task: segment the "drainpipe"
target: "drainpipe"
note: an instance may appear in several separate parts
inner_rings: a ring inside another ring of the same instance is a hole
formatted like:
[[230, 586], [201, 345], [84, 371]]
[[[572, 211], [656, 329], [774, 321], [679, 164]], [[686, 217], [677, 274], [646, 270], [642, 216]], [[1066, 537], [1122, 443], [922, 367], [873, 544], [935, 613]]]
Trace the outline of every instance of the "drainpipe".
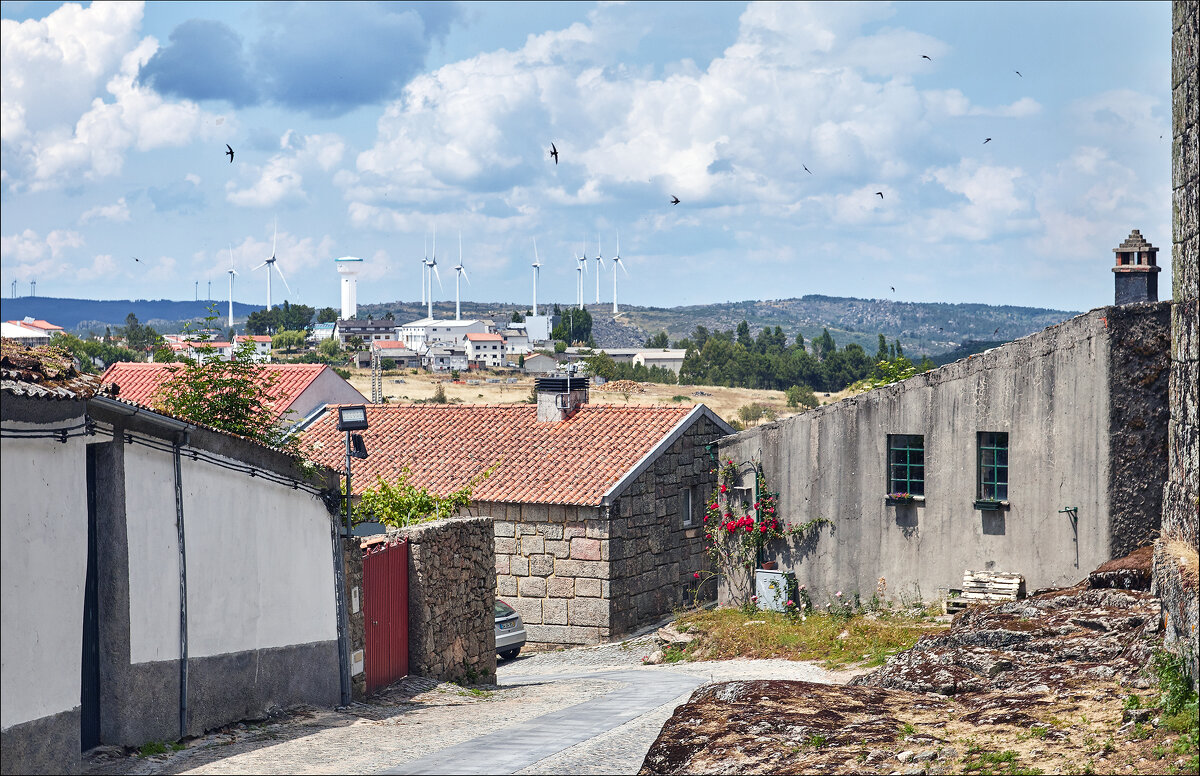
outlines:
[[184, 738], [188, 733], [188, 636], [186, 558], [181, 463], [181, 446], [186, 443], [186, 433], [183, 440], [177, 440], [174, 445], [174, 469], [177, 524], [177, 537], [179, 556], [180, 641], [179, 712], [179, 738]]

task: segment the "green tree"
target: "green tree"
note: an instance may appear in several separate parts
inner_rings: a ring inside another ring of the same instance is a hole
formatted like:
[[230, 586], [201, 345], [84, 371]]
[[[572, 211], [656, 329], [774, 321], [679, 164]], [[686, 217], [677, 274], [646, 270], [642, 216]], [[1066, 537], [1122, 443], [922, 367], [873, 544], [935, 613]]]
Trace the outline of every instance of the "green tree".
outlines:
[[317, 323], [335, 323], [339, 318], [339, 312], [335, 309], [331, 307], [326, 307], [320, 309], [317, 313]]
[[131, 312], [126, 316], [126, 325], [118, 329], [119, 336], [124, 338], [126, 347], [139, 352], [147, 353], [164, 341], [161, 336], [152, 326], [140, 324], [136, 315]]
[[51, 344], [67, 350], [76, 362], [81, 372], [92, 374], [117, 362], [138, 362], [146, 360], [144, 353], [100, 340], [83, 340], [74, 335], [65, 333], [55, 333], [51, 338]]
[[812, 388], [806, 385], [795, 385], [787, 389], [786, 393], [788, 406], [794, 408], [801, 406], [808, 408], [815, 408], [819, 405], [819, 401]]
[[347, 338], [346, 345], [346, 350], [354, 352], [365, 350], [365, 344], [362, 337], [356, 335]]
[[601, 377], [608, 381], [619, 379], [618, 374], [618, 365], [605, 351], [601, 351], [588, 356], [583, 359], [590, 375]]
[[514, 310], [511, 316], [511, 322], [515, 323], [519, 323], [524, 322], [525, 318], [521, 313], [522, 312]]
[[277, 378], [275, 374], [261, 368], [256, 359], [253, 341], [246, 340], [234, 350], [228, 361], [215, 357], [215, 349], [206, 342], [198, 346], [199, 358], [182, 358], [179, 365], [171, 368], [171, 375], [159, 388], [152, 400], [153, 407], [171, 415], [251, 439], [267, 445], [295, 450], [295, 441], [287, 438], [272, 406], [272, 391]]
[[495, 466], [470, 479], [465, 486], [444, 496], [438, 496], [424, 487], [416, 485], [411, 481], [411, 471], [405, 468], [394, 482], [390, 483], [379, 477], [376, 485], [362, 492], [360, 506], [355, 515], [355, 522], [374, 520], [390, 528], [401, 528], [423, 522], [452, 517], [470, 505], [472, 490], [494, 470]]
[[820, 336], [813, 340], [813, 344], [815, 355], [822, 361], [826, 360], [830, 355], [836, 352], [836, 343], [826, 327]]
[[661, 331], [646, 340], [645, 346], [646, 348], [665, 349], [669, 347], [669, 338], [666, 331]]
[[567, 347], [566, 343], [560, 340], [556, 340], [554, 343], [554, 353], [557, 354], [563, 353], [566, 351]]
[[341, 354], [341, 348], [337, 338], [330, 337], [323, 340], [318, 344], [317, 348], [320, 353], [330, 358], [334, 358]]
[[272, 347], [276, 349], [281, 349], [287, 352], [292, 352], [303, 347], [305, 340], [305, 332], [301, 330], [285, 330], [275, 334], [272, 338]]

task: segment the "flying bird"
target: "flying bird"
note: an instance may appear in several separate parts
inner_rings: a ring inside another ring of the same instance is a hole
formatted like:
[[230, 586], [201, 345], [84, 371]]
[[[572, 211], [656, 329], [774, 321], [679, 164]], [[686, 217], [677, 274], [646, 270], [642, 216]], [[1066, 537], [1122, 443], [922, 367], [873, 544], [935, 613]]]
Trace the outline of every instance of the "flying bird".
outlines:
[[895, 288], [894, 287], [890, 287], [892, 292], [894, 293], [895, 292]]
[[932, 62], [932, 59], [927, 55], [922, 55], [921, 59], [922, 58], [924, 59]]
[[1023, 78], [1022, 74], [1019, 71], [1015, 70], [1014, 71], [1018, 76]]
[[884, 199], [884, 195], [882, 191], [878, 191], [874, 193], [879, 196], [880, 196], [881, 199]]
[[558, 152], [554, 143], [552, 143], [551, 146], [550, 156], [553, 157], [556, 165], [558, 164]]
[[225, 152], [225, 155], [229, 156], [230, 163], [233, 163], [234, 157], [234, 150], [227, 143], [227, 152]]
[[993, 337], [994, 336], [998, 335], [999, 329], [998, 327], [993, 333]]
[[140, 259], [134, 256], [131, 256], [131, 259], [132, 257], [134, 261], [140, 263]]
[[812, 174], [810, 170], [804, 165], [802, 164], [803, 169], [811, 175]]
[[988, 137], [983, 142], [983, 144], [986, 144], [992, 140], [992, 138]]
[[678, 199], [677, 196], [672, 195], [671, 205], [675, 205], [679, 204], [681, 200]]
[[942, 332], [945, 330], [941, 327], [939, 327], [938, 331], [941, 332]]

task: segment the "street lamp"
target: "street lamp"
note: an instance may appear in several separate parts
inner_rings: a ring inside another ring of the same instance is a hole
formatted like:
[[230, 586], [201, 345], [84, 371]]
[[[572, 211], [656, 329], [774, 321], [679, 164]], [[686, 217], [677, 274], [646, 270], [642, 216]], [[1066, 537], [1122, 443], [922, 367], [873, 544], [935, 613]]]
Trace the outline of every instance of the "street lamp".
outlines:
[[369, 426], [365, 405], [339, 406], [339, 415], [337, 430], [346, 432], [346, 502], [345, 535], [348, 537], [352, 536], [352, 507], [351, 466], [353, 458], [365, 459], [368, 455], [362, 435], [350, 432], [366, 430]]

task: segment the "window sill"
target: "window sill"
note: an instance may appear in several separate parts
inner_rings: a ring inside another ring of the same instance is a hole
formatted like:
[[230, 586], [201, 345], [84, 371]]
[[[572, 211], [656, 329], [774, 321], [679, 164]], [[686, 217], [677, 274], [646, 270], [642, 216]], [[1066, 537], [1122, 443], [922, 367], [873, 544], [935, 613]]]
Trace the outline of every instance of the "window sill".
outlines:
[[907, 498], [894, 498], [890, 496], [885, 496], [885, 504], [889, 505], [900, 506], [911, 504], [924, 504], [925, 500], [925, 496], [914, 496]]
[[1005, 500], [1000, 501], [996, 500], [976, 500], [974, 503], [974, 509], [982, 511], [993, 511], [1008, 510], [1010, 507], [1009, 501]]

